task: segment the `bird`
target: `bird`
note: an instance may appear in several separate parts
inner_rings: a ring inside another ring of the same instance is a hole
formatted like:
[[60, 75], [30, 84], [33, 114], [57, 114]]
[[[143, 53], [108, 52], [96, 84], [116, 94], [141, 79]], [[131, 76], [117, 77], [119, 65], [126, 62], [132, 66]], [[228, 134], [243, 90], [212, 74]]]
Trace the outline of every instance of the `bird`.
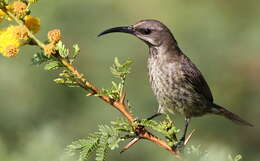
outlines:
[[207, 114], [213, 114], [220, 115], [238, 124], [252, 127], [253, 125], [232, 112], [214, 102], [212, 93], [205, 79], [200, 71], [187, 55], [183, 53], [169, 28], [160, 21], [151, 19], [141, 20], [132, 25], [127, 26], [113, 27], [102, 32], [97, 36], [99, 37], [106, 34], [118, 32], [130, 34], [135, 36], [144, 42], [149, 47], [148, 64], [148, 73], [150, 85], [159, 105], [157, 113], [147, 119], [150, 120], [164, 113], [173, 113], [171, 114], [179, 113], [185, 116], [185, 123], [183, 135], [176, 145], [171, 148], [176, 149], [184, 146], [185, 138], [190, 121], [192, 117], [198, 117]]

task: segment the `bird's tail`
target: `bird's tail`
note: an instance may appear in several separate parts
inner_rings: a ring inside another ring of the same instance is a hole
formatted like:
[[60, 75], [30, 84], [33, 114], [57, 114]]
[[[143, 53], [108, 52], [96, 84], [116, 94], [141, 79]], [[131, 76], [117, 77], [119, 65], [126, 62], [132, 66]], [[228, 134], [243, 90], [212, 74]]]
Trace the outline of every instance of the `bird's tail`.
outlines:
[[244, 120], [237, 115], [220, 106], [216, 104], [213, 104], [214, 109], [211, 112], [215, 114], [221, 115], [227, 118], [237, 124], [247, 126], [253, 127], [254, 126], [250, 123]]

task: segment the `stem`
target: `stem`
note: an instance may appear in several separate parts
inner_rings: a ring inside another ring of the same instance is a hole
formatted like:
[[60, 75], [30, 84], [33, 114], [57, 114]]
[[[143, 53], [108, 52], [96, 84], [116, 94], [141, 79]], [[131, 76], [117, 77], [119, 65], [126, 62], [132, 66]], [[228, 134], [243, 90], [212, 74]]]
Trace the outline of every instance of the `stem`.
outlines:
[[2, 9], [7, 15], [15, 21], [17, 21], [15, 22], [21, 26], [25, 26], [27, 32], [30, 38], [36, 42], [38, 46], [42, 48], [43, 49], [45, 45], [38, 39], [36, 37], [24, 24], [24, 22], [16, 17], [9, 11], [5, 9]]

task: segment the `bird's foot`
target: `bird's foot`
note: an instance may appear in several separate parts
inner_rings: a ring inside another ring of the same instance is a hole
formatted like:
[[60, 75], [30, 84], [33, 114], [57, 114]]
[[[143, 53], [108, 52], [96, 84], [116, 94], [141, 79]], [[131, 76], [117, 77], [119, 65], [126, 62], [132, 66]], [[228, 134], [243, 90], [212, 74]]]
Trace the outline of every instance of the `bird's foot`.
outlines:
[[138, 138], [139, 133], [144, 130], [145, 126], [141, 125], [141, 121], [143, 120], [135, 119], [134, 121], [135, 125], [134, 130], [135, 128], [136, 135]]
[[172, 148], [174, 151], [179, 151], [183, 149], [185, 145], [184, 144], [184, 140], [183, 139], [179, 140], [173, 147], [172, 145]]

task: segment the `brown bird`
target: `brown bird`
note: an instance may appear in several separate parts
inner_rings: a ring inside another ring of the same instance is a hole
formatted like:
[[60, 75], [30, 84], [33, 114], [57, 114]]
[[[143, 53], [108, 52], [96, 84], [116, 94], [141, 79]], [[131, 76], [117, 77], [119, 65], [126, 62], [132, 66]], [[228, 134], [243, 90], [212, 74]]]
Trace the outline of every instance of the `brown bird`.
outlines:
[[242, 119], [237, 115], [222, 107], [214, 103], [212, 94], [210, 89], [202, 74], [192, 62], [181, 50], [178, 46], [178, 44], [171, 32], [166, 26], [159, 21], [155, 20], [142, 20], [133, 25], [113, 28], [106, 30], [98, 35], [99, 36], [110, 33], [117, 32], [129, 33], [137, 37], [143, 41], [148, 45], [149, 49], [148, 67], [150, 84], [159, 104], [159, 108], [157, 113], [148, 119], [151, 119], [165, 112], [175, 113], [175, 112], [183, 114], [185, 117], [185, 124], [184, 133], [179, 142], [173, 148], [182, 147], [184, 142], [190, 118], [200, 116], [207, 114], [215, 114], [220, 115], [240, 125], [253, 126], [252, 124]]

